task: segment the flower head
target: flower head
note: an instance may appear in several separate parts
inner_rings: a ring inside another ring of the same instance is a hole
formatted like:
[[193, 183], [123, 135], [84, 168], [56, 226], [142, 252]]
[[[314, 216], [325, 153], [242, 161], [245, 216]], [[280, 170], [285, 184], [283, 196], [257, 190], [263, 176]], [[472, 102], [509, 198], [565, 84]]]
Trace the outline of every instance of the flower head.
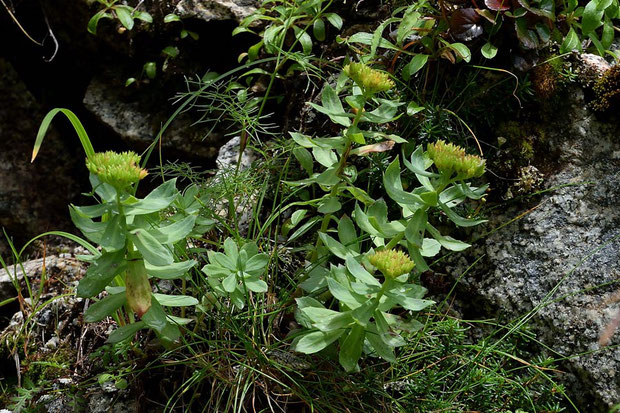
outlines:
[[343, 70], [352, 80], [368, 94], [374, 94], [380, 92], [389, 90], [394, 87], [394, 83], [390, 78], [388, 74], [371, 68], [365, 64], [352, 62], [346, 65]]
[[459, 179], [467, 179], [475, 177], [479, 177], [485, 172], [485, 160], [479, 156], [466, 154], [464, 149], [451, 143], [447, 143], [442, 140], [427, 145], [427, 152], [440, 172], [449, 174], [456, 173]]
[[97, 176], [102, 182], [110, 184], [119, 190], [122, 190], [144, 178], [148, 173], [146, 170], [139, 167], [140, 156], [133, 152], [126, 152], [118, 153], [111, 151], [95, 153], [92, 157], [86, 159], [86, 165], [89, 171]]
[[407, 273], [411, 272], [415, 265], [408, 255], [399, 250], [386, 249], [377, 252], [369, 257], [370, 263], [378, 269], [385, 276], [393, 279]]

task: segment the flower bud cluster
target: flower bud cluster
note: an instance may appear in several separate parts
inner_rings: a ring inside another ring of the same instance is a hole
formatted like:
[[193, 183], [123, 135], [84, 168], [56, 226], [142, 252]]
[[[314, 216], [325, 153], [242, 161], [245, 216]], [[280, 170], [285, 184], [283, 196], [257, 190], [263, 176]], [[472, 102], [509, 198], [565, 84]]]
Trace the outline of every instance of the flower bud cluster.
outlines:
[[412, 271], [415, 265], [408, 255], [400, 251], [390, 249], [386, 249], [377, 252], [369, 257], [370, 263], [374, 266], [385, 276], [393, 279]]
[[352, 62], [346, 65], [343, 70], [347, 76], [348, 76], [360, 87], [368, 94], [373, 94], [389, 90], [394, 87], [394, 83], [390, 78], [388, 74], [371, 68], [365, 64]]
[[485, 160], [478, 156], [466, 154], [464, 149], [451, 143], [447, 143], [442, 140], [427, 145], [427, 153], [441, 173], [451, 174], [456, 172], [458, 179], [468, 179], [483, 176], [485, 169]]
[[132, 151], [118, 153], [111, 151], [95, 153], [92, 157], [86, 159], [86, 165], [89, 171], [97, 176], [103, 182], [111, 185], [120, 190], [122, 190], [144, 178], [148, 172], [144, 169], [140, 168], [139, 164], [141, 157]]

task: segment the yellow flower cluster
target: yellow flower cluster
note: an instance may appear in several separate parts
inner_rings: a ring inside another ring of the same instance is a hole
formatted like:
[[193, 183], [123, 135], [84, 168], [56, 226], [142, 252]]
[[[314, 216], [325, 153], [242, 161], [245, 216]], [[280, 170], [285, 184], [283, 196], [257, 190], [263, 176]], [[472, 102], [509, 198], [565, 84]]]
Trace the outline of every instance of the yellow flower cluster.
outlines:
[[91, 158], [87, 158], [86, 165], [89, 171], [97, 176], [102, 182], [107, 183], [120, 190], [124, 189], [144, 178], [148, 173], [146, 170], [139, 167], [140, 156], [133, 152], [126, 152], [118, 153], [111, 151], [95, 153]]
[[390, 78], [388, 74], [371, 68], [362, 63], [357, 63], [353, 62], [346, 65], [343, 70], [347, 76], [348, 76], [360, 87], [368, 94], [374, 94], [380, 92], [389, 90], [394, 87], [394, 83]]
[[447, 143], [442, 140], [438, 141], [427, 145], [427, 152], [440, 172], [449, 174], [456, 173], [459, 179], [469, 179], [475, 177], [479, 177], [485, 173], [485, 160], [478, 156], [466, 154], [464, 149], [451, 143]]
[[407, 273], [411, 272], [415, 265], [408, 255], [400, 251], [390, 249], [386, 249], [377, 252], [371, 256], [369, 258], [370, 263], [378, 269], [385, 276], [393, 279]]

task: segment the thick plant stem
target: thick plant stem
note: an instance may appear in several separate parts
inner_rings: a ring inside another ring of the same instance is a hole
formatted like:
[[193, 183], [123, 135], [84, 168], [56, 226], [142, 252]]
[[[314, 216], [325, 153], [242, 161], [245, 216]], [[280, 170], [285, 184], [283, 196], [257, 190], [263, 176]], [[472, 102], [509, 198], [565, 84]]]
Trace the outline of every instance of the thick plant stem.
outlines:
[[344, 136], [346, 140], [346, 144], [345, 149], [341, 157], [336, 174], [338, 176], [340, 176], [346, 167], [346, 163], [351, 151], [353, 142], [352, 134], [351, 130], [357, 130], [357, 126], [359, 123], [363, 114], [366, 101], [364, 101], [359, 109], [358, 109], [354, 119], [351, 126], [347, 130]]
[[391, 249], [395, 247], [403, 238], [404, 237], [404, 233], [399, 233], [401, 234], [397, 234], [385, 247], [387, 249]]
[[142, 257], [138, 257], [129, 259], [126, 274], [126, 292], [127, 302], [133, 311], [137, 313], [139, 317], [148, 311], [151, 306], [151, 289], [143, 259]]

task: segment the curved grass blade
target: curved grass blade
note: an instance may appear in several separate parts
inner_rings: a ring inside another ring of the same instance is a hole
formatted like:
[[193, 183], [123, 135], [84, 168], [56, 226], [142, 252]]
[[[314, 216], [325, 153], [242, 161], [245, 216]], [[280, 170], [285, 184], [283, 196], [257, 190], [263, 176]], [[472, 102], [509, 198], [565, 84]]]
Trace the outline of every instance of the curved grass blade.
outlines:
[[83, 147], [86, 155], [89, 158], [94, 155], [94, 150], [89, 138], [82, 124], [74, 113], [68, 109], [60, 108], [54, 108], [44, 118], [41, 124], [37, 135], [32, 154], [31, 162], [33, 162], [38, 154], [44, 138], [54, 117], [59, 113], [64, 114], [69, 120], [74, 128]]

